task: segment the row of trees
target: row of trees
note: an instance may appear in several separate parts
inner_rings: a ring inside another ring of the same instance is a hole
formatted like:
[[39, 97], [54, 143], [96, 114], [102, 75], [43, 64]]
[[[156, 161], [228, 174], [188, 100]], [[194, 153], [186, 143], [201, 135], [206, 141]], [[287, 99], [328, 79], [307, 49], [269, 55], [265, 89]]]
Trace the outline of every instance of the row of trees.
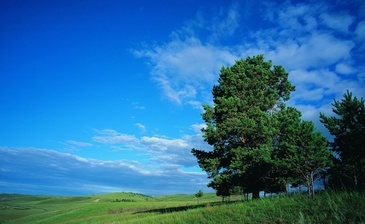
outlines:
[[[328, 146], [328, 141], [321, 133], [316, 131], [313, 122], [302, 120], [300, 111], [293, 107], [288, 107], [285, 103], [290, 97], [291, 92], [296, 88], [288, 81], [288, 74], [282, 66], [273, 66], [271, 61], [265, 61], [263, 55], [238, 60], [232, 67], [222, 67], [217, 85], [212, 90], [214, 106], [204, 105], [204, 112], [202, 116], [207, 126], [202, 129], [204, 140], [214, 147], [212, 151], [205, 151], [193, 148], [192, 153], [197, 158], [199, 166], [206, 172], [211, 180], [208, 186], [216, 190], [217, 194], [225, 198], [238, 189], [244, 193], [251, 193], [254, 199], [260, 197], [260, 191], [273, 192], [288, 191], [288, 185], [307, 186], [309, 197], [314, 197], [314, 182], [329, 173], [330, 168], [334, 166], [346, 176], [350, 176], [355, 179], [358, 186], [360, 178], [359, 173], [364, 166], [360, 163], [354, 166], [346, 166], [346, 170], [340, 168], [345, 163], [354, 165], [351, 159], [358, 160], [352, 157], [354, 151], [364, 148], [364, 122], [362, 122], [362, 133], [360, 130], [356, 143], [351, 152], [347, 152], [347, 145], [343, 141], [355, 141], [355, 137], [350, 134], [335, 140], [332, 151]], [[320, 118], [332, 134], [343, 133], [343, 129], [338, 130], [340, 119], [326, 116], [322, 113]], [[354, 106], [364, 105], [364, 101], [359, 101], [347, 93], [347, 100], [356, 102]], [[344, 183], [343, 179], [330, 176], [333, 183], [339, 182]], [[335, 101], [334, 107], [339, 106], [343, 103]], [[357, 119], [350, 128], [359, 124]], [[338, 111], [340, 116], [343, 111]], [[364, 158], [362, 154], [358, 157]]]

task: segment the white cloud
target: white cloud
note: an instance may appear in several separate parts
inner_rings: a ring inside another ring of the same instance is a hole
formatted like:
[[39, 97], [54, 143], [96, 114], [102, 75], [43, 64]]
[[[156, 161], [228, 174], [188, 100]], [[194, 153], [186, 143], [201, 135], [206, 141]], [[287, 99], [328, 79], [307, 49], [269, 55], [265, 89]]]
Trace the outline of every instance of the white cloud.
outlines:
[[359, 49], [363, 51], [365, 50], [365, 41], [364, 43], [365, 35], [365, 22], [364, 20], [359, 22], [354, 33], [357, 41], [358, 41], [359, 45]]
[[187, 104], [192, 106], [194, 109], [198, 109], [203, 111], [202, 103], [198, 101], [194, 100], [191, 100], [187, 102]]
[[240, 23], [239, 19], [241, 15], [240, 12], [240, 5], [236, 3], [236, 4], [231, 5], [231, 7], [227, 11], [222, 11], [214, 18], [212, 23], [209, 29], [212, 35], [208, 38], [212, 41], [218, 41], [222, 38], [233, 35], [236, 31], [238, 28], [239, 30]]
[[[293, 93], [289, 104], [296, 107], [301, 110], [303, 114], [308, 113], [308, 106], [323, 110], [325, 105], [330, 105], [333, 101], [333, 99], [341, 99], [344, 93], [348, 90], [359, 96], [365, 95], [362, 89], [363, 82], [358, 80], [353, 77], [344, 78], [335, 72], [324, 69], [322, 70], [313, 70], [309, 71], [305, 70], [295, 70], [291, 72], [289, 78], [292, 83], [296, 86], [296, 91]], [[308, 120], [316, 121], [319, 115], [319, 111], [313, 118]]]
[[95, 129], [95, 131], [97, 134], [97, 135], [93, 137], [93, 140], [100, 143], [110, 144], [127, 143], [133, 143], [137, 141], [136, 137], [132, 135], [126, 134], [121, 134], [115, 131], [116, 130], [109, 129], [99, 130]]
[[142, 105], [138, 102], [132, 102], [132, 104], [133, 108], [138, 110], [142, 110], [146, 109], [144, 105]]
[[165, 151], [169, 149], [171, 150], [172, 149], [184, 148], [188, 146], [187, 142], [182, 139], [169, 139], [157, 137], [149, 137], [145, 136], [141, 138], [141, 142], [146, 145], [148, 145], [151, 147], [156, 148], [154, 149]]
[[[314, 8], [308, 5], [304, 4], [299, 4], [295, 5], [276, 5], [276, 7], [270, 9], [269, 7], [269, 11], [273, 10], [274, 16], [269, 19], [271, 21], [276, 20], [274, 21], [278, 21], [280, 25], [284, 28], [290, 28], [294, 30], [305, 29], [305, 30], [309, 30], [309, 28], [315, 28], [317, 23], [311, 13], [314, 9], [320, 10], [321, 6], [319, 5], [315, 5]], [[277, 10], [278, 7], [282, 7], [281, 10]], [[309, 27], [305, 25], [307, 25], [308, 23]], [[304, 18], [304, 20], [300, 19]]]
[[236, 57], [226, 49], [217, 47], [211, 45], [203, 44], [196, 37], [191, 37], [183, 40], [179, 39], [175, 39], [164, 45], [151, 48], [152, 49], [138, 51], [137, 55], [147, 57], [150, 61], [153, 67], [151, 72], [152, 78], [162, 90], [166, 98], [177, 104], [182, 104], [197, 97], [197, 93], [207, 84], [212, 84], [215, 80], [221, 66], [233, 62]]
[[201, 134], [202, 132], [200, 131], [204, 128], [206, 128], [206, 124], [204, 123], [200, 123], [202, 124], [195, 124], [191, 125], [191, 129], [193, 129], [196, 133]]
[[313, 120], [318, 117], [319, 117], [319, 113], [318, 108], [315, 107], [311, 105], [299, 105], [295, 107], [300, 110], [302, 113], [302, 119], [307, 120]]
[[345, 63], [340, 63], [336, 65], [335, 71], [340, 74], [346, 74], [344, 75], [352, 74], [356, 72], [357, 72], [357, 70], [349, 65]]
[[145, 136], [141, 138], [141, 142], [146, 150], [150, 156], [151, 160], [156, 162], [161, 165], [177, 165], [180, 167], [188, 167], [197, 166], [197, 162], [195, 157], [191, 153], [191, 148], [201, 146], [205, 149], [209, 147], [203, 143], [201, 136], [197, 135], [186, 135], [181, 138], [175, 139], [169, 139], [165, 137], [149, 137]]
[[155, 165], [157, 168], [167, 164], [172, 165], [172, 164], [180, 166], [181, 168], [197, 166], [196, 158], [192, 155], [191, 150], [193, 148], [197, 148], [209, 150], [210, 148], [207, 143], [205, 143], [201, 136], [201, 132], [195, 129], [204, 125], [193, 125], [192, 128], [196, 133], [189, 135], [185, 135], [179, 138], [170, 138], [163, 136], [143, 136], [139, 138], [133, 135], [123, 134], [111, 129], [97, 130], [95, 132], [95, 136], [91, 138], [100, 144], [104, 144], [119, 151], [126, 150], [137, 149], [142, 154], [144, 159], [147, 157], [149, 161], [157, 162]]
[[358, 39], [360, 40], [364, 40], [365, 38], [365, 21], [360, 21], [362, 22], [359, 22], [356, 28], [356, 29], [355, 33]]
[[273, 43], [272, 42], [274, 50], [265, 51], [266, 58], [272, 59], [275, 63], [283, 65], [287, 70], [298, 69], [319, 69], [334, 64], [341, 60], [350, 58], [350, 50], [354, 47], [354, 43], [350, 41], [336, 38], [330, 34], [320, 33], [314, 31], [312, 34], [303, 36], [297, 40], [287, 39], [281, 39]]
[[140, 123], [138, 123], [134, 124], [138, 127], [141, 132], [146, 132], [146, 128], [147, 130], [146, 126]]
[[66, 143], [72, 145], [72, 146], [81, 147], [88, 147], [92, 146], [92, 144], [87, 142], [83, 142], [71, 140], [67, 140], [69, 141], [66, 141]]
[[295, 70], [290, 73], [290, 81], [295, 85], [297, 89], [293, 94], [293, 97], [301, 98], [301, 100], [310, 101], [316, 100], [320, 100], [326, 95], [338, 94], [339, 92], [342, 93], [342, 90], [338, 87], [342, 85], [342, 81], [340, 77], [336, 73], [326, 70], [313, 70], [309, 71], [305, 70]]
[[347, 33], [349, 32], [349, 28], [352, 23], [353, 23], [354, 19], [353, 17], [347, 14], [339, 14], [335, 15], [333, 14], [325, 13], [320, 16], [320, 17], [322, 20], [323, 24], [324, 24], [330, 28], [340, 32]]
[[144, 106], [136, 105], [135, 104], [134, 109], [143, 110], [146, 108]]

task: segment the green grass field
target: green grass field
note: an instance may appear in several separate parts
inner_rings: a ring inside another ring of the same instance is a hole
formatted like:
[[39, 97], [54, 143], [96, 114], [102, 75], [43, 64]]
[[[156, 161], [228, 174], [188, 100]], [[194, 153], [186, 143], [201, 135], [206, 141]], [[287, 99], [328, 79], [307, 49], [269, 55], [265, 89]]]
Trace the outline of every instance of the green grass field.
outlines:
[[154, 197], [132, 193], [117, 193], [76, 197], [40, 196], [9, 194], [0, 194], [0, 223], [104, 223], [226, 223], [365, 223], [365, 213], [363, 207], [365, 203], [365, 192], [340, 192], [334, 193], [320, 192], [314, 200], [307, 199], [306, 195], [276, 196], [253, 201], [242, 201], [241, 197], [232, 198], [230, 203], [221, 204], [221, 199], [213, 194], [205, 194], [198, 202], [194, 195], [169, 195]]

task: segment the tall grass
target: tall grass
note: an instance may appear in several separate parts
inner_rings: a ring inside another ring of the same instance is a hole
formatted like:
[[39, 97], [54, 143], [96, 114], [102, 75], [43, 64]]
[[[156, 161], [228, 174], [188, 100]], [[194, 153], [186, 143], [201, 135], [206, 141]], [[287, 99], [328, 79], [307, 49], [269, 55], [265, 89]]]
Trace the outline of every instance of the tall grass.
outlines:
[[299, 194], [287, 196], [277, 196], [270, 198], [266, 198], [254, 201], [238, 202], [213, 206], [208, 204], [203, 208], [194, 209], [178, 213], [154, 215], [138, 220], [132, 220], [126, 223], [307, 223], [337, 223], [341, 224], [346, 223], [365, 223], [365, 212], [362, 206], [365, 205], [365, 196], [364, 192], [322, 192], [317, 194], [315, 199], [308, 199], [306, 195]]

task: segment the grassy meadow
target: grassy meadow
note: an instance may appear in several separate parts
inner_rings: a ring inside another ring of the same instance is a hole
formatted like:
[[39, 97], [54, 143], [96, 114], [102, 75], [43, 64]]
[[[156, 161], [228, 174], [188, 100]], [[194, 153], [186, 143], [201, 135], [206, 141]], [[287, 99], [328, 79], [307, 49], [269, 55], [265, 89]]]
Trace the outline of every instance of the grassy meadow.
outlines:
[[365, 223], [365, 192], [319, 192], [314, 200], [308, 199], [306, 195], [298, 194], [287, 196], [275, 196], [253, 201], [245, 201], [240, 197], [231, 197], [231, 203], [221, 203], [221, 199], [213, 194], [205, 194], [198, 200], [192, 195], [169, 195], [154, 197], [132, 193], [117, 193], [76, 197], [41, 196], [10, 194], [0, 194], [0, 223], [95, 223], [216, 223]]

